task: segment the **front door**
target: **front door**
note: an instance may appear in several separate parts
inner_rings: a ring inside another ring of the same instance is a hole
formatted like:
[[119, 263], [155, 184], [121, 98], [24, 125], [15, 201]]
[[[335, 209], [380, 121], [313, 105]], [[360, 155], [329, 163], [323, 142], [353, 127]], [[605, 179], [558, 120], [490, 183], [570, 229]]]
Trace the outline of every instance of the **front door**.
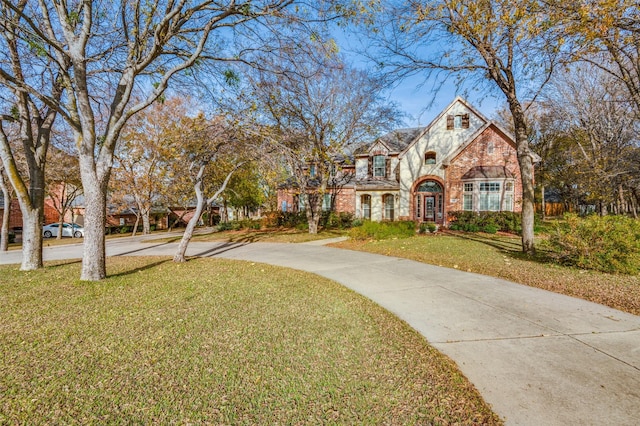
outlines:
[[435, 222], [435, 196], [425, 196], [424, 199], [425, 204], [424, 209], [424, 220], [426, 221]]

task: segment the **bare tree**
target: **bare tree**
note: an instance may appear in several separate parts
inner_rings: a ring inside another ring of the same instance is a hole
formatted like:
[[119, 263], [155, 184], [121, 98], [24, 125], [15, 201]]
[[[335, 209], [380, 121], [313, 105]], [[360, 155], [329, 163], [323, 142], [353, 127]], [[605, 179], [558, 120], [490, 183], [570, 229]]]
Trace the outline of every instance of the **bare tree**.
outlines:
[[548, 19], [540, 3], [532, 0], [489, 0], [485, 1], [465, 0], [442, 0], [433, 2], [411, 1], [400, 5], [390, 4], [385, 8], [388, 12], [381, 15], [384, 21], [376, 26], [383, 29], [376, 33], [376, 62], [398, 78], [418, 73], [428, 77], [440, 77], [445, 79], [454, 76], [462, 81], [469, 79], [490, 83], [503, 94], [513, 119], [516, 147], [523, 185], [522, 226], [522, 250], [527, 253], [534, 253], [534, 188], [533, 177], [535, 156], [529, 146], [527, 121], [525, 113], [526, 105], [534, 101], [541, 88], [548, 82], [560, 57], [559, 41], [542, 30]]
[[[170, 0], [103, 2], [85, 0], [72, 2], [45, 0], [37, 2], [0, 0], [4, 16], [3, 31], [10, 30], [11, 37], [5, 39], [5, 44], [19, 43], [22, 48], [14, 55], [17, 61], [27, 52], [35, 52], [47, 58], [45, 70], [52, 75], [47, 86], [56, 90], [43, 90], [19, 73], [0, 70], [4, 84], [15, 92], [17, 97], [27, 95], [36, 99], [52, 113], [43, 118], [51, 122], [57, 113], [67, 121], [74, 134], [79, 153], [80, 167], [86, 204], [84, 253], [81, 280], [98, 280], [105, 277], [105, 247], [106, 195], [115, 150], [120, 133], [129, 118], [147, 107], [162, 95], [172, 78], [198, 65], [204, 59], [216, 62], [239, 59], [235, 41], [260, 33], [254, 23], [281, 16], [294, 0], [264, 0], [221, 3], [213, 0]], [[144, 92], [139, 101], [132, 99], [135, 89]], [[13, 182], [12, 166], [8, 164], [9, 174]], [[20, 199], [21, 187], [14, 184]], [[34, 188], [39, 184], [32, 178], [31, 184]], [[5, 148], [2, 158], [9, 158]], [[21, 112], [20, 116], [36, 116]]]
[[365, 72], [352, 69], [343, 63], [338, 56], [323, 49], [313, 52], [313, 46], [309, 49], [310, 55], [282, 55], [276, 63], [268, 64], [269, 73], [261, 73], [252, 81], [254, 98], [267, 121], [270, 136], [276, 147], [275, 152], [283, 160], [304, 203], [310, 233], [317, 233], [324, 197], [329, 194], [332, 165], [336, 156], [350, 153], [352, 149], [374, 138], [377, 133], [396, 123], [399, 116], [394, 106], [385, 104], [380, 95], [384, 84]]
[[570, 140], [569, 155], [570, 167], [577, 169], [575, 184], [580, 186], [588, 202], [596, 204], [601, 215], [607, 214], [609, 210], [627, 212], [625, 195], [631, 188], [634, 166], [633, 156], [638, 144], [638, 121], [634, 111], [634, 106], [623, 86], [609, 74], [585, 64], [573, 68], [555, 80], [549, 91], [548, 100], [545, 104], [549, 114], [553, 119], [553, 125], [560, 137]]
[[[31, 6], [27, 0], [0, 2], [0, 38], [0, 95], [7, 110], [0, 111], [0, 153], [8, 179], [13, 187], [21, 209], [23, 222], [21, 270], [32, 270], [42, 267], [42, 226], [44, 211], [46, 158], [52, 135], [53, 125], [58, 113], [57, 105], [62, 102], [63, 84], [61, 77], [63, 71], [69, 68], [68, 60], [61, 57], [56, 58], [55, 47], [40, 43], [40, 27], [35, 31], [29, 31], [30, 24], [23, 17]], [[24, 157], [27, 168], [20, 168], [18, 156]], [[12, 132], [11, 125], [18, 130]]]

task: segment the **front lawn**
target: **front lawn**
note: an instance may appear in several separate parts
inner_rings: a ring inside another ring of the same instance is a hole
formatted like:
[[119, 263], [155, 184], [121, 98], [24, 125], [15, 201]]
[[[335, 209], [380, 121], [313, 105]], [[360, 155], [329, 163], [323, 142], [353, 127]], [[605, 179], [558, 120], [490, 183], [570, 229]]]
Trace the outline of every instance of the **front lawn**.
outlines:
[[363, 241], [351, 240], [333, 244], [333, 246], [411, 259], [422, 262], [502, 278], [519, 283], [589, 300], [640, 316], [640, 276], [612, 274], [561, 266], [547, 260], [542, 252], [538, 258], [530, 259], [522, 254], [520, 238], [515, 236], [466, 233], [438, 232], [438, 233], [411, 237], [376, 241], [371, 240]]
[[42, 271], [20, 272], [17, 265], [0, 267], [0, 424], [97, 424], [101, 423], [168, 424], [496, 424], [501, 423], [451, 361], [432, 349], [418, 333], [370, 301], [331, 281], [310, 274], [260, 264], [214, 259], [198, 259], [180, 265], [159, 257], [120, 257], [108, 259], [109, 278], [99, 282], [79, 282], [79, 262], [49, 263]]

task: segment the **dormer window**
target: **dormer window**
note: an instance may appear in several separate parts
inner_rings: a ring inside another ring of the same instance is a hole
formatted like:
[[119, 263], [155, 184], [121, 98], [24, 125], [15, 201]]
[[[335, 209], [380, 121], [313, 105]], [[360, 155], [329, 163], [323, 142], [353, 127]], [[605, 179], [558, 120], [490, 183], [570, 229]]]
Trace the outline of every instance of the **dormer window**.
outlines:
[[377, 155], [373, 157], [373, 176], [376, 177], [385, 177], [386, 165], [386, 159], [384, 155]]
[[469, 128], [469, 114], [458, 114], [454, 115], [452, 114], [447, 116], [447, 130], [460, 129], [465, 129]]
[[425, 153], [425, 164], [430, 165], [436, 164], [436, 153], [432, 151], [430, 151]]

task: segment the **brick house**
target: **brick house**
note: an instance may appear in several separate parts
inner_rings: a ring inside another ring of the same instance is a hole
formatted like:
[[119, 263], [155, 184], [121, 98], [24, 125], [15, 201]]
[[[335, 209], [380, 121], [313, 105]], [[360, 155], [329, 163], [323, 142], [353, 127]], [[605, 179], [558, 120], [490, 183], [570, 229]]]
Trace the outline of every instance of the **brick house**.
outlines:
[[[341, 188], [332, 188], [331, 193], [326, 195], [325, 207], [340, 212], [351, 212], [357, 217], [376, 221], [387, 220], [413, 220], [417, 222], [433, 222], [446, 226], [448, 213], [454, 211], [521, 211], [522, 186], [514, 139], [496, 123], [486, 118], [465, 100], [458, 97], [448, 106], [426, 127], [396, 130], [379, 138], [369, 145], [356, 150], [351, 164], [341, 166], [340, 174], [353, 174]], [[290, 206], [296, 207], [297, 199], [292, 187], [284, 185], [278, 190], [278, 204], [284, 210]]]

